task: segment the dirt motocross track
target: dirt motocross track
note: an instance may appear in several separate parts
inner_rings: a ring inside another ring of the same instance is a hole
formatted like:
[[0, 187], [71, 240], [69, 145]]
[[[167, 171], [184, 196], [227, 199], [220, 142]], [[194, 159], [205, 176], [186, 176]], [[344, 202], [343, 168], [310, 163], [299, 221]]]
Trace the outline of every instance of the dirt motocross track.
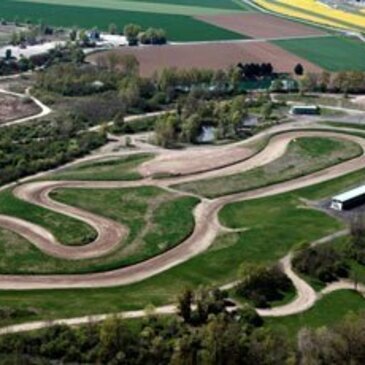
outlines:
[[[178, 246], [146, 261], [127, 267], [107, 272], [78, 275], [34, 275], [30, 276], [12, 275], [0, 275], [0, 289], [49, 289], [72, 288], [105, 287], [130, 284], [150, 277], [188, 260], [196, 255], [205, 251], [223, 229], [218, 220], [218, 212], [224, 205], [233, 202], [274, 195], [293, 190], [338, 177], [359, 169], [365, 164], [365, 155], [359, 157], [306, 176], [278, 184], [242, 193], [226, 196], [212, 200], [203, 199], [194, 211], [195, 227], [192, 235]], [[162, 188], [170, 189], [169, 186], [184, 181], [211, 177], [217, 174], [221, 176], [253, 168], [270, 162], [284, 154], [291, 140], [306, 136], [316, 136], [338, 138], [354, 141], [365, 149], [365, 140], [359, 137], [331, 132], [297, 131], [293, 130], [273, 137], [265, 149], [251, 158], [241, 163], [223, 169], [208, 171], [191, 176], [183, 176], [160, 180], [155, 180], [148, 178], [133, 182], [103, 181], [96, 182], [92, 181], [75, 182], [67, 181], [50, 181], [34, 182], [18, 186], [14, 191], [15, 196], [21, 199], [46, 208], [81, 220], [91, 225], [98, 233], [97, 241], [85, 246], [73, 247], [73, 252], [65, 253], [71, 258], [75, 255], [89, 255], [88, 249], [95, 256], [99, 250], [101, 256], [116, 247], [126, 232], [126, 228], [104, 218], [54, 201], [49, 196], [50, 192], [59, 188], [90, 188], [107, 189], [137, 186], [153, 185]], [[48, 232], [34, 227], [33, 231], [38, 234], [32, 238], [32, 242], [40, 237], [43, 242], [36, 246], [47, 252], [54, 250], [55, 244]], [[0, 225], [28, 238], [24, 233], [24, 224], [17, 219], [1, 216]], [[28, 229], [33, 230], [28, 222]]]

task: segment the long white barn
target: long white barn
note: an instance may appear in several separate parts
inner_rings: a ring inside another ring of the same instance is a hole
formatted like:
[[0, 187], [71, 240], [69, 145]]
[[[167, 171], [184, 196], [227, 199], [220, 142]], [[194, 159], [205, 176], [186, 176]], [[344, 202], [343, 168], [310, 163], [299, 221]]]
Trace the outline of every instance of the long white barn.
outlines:
[[349, 191], [336, 196], [332, 198], [331, 205], [332, 209], [341, 211], [342, 210], [351, 208], [359, 205], [363, 203], [365, 203], [365, 185], [359, 187]]

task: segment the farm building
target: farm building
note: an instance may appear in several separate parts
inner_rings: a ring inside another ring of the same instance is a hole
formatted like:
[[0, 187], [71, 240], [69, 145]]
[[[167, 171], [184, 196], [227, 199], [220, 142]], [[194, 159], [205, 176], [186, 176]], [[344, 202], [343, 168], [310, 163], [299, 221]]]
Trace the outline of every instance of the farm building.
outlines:
[[293, 106], [290, 111], [290, 114], [297, 115], [317, 115], [320, 113], [320, 109], [318, 106], [312, 105], [309, 105], [305, 106]]
[[341, 194], [332, 198], [330, 207], [335, 210], [341, 211], [344, 210], [348, 209], [353, 208], [364, 203], [365, 203], [365, 185], [362, 186], [357, 188]]

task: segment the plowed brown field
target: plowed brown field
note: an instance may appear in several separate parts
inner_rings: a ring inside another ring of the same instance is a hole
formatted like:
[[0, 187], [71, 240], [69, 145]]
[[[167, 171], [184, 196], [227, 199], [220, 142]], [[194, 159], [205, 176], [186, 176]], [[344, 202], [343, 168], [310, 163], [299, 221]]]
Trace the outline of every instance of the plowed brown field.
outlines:
[[132, 54], [136, 56], [140, 64], [141, 75], [146, 76], [150, 76], [156, 71], [160, 71], [165, 68], [174, 67], [181, 69], [197, 68], [202, 69], [223, 69], [233, 65], [234, 66], [240, 62], [245, 63], [272, 63], [276, 72], [291, 72], [297, 63], [301, 63], [307, 72], [322, 72], [321, 68], [275, 45], [266, 42], [258, 41], [250, 42], [216, 43], [156, 46], [134, 47], [136, 48], [127, 47], [122, 49], [95, 54], [88, 57], [89, 62], [97, 62], [100, 57], [105, 57], [111, 52], [116, 52], [119, 54]]
[[213, 25], [221, 27], [252, 38], [258, 38], [271, 39], [291, 37], [318, 36], [327, 34], [326, 33], [318, 29], [288, 20], [266, 14], [254, 13], [249, 13], [245, 14], [220, 15], [212, 16], [199, 16], [197, 19]]

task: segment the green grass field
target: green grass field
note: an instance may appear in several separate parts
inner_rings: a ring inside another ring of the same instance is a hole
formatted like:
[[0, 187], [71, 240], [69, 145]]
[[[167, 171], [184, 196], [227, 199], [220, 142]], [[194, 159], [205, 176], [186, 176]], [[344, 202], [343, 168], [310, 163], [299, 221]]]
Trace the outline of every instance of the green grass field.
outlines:
[[304, 208], [300, 198], [313, 199], [320, 199], [365, 182], [365, 169], [361, 171], [324, 183], [282, 195], [246, 202], [232, 204], [223, 209], [220, 215], [221, 220], [234, 228], [246, 227], [251, 229], [245, 232], [224, 234], [218, 238], [211, 249], [187, 262], [145, 281], [124, 287], [99, 289], [19, 291], [1, 291], [0, 306], [20, 308], [33, 307], [39, 309], [39, 315], [30, 317], [13, 319], [13, 322], [31, 319], [67, 317], [142, 308], [151, 303], [156, 306], [174, 302], [179, 292], [187, 286], [196, 287], [200, 285], [217, 285], [224, 284], [237, 277], [237, 269], [243, 262], [260, 263], [274, 262], [283, 256], [292, 248], [306, 241], [317, 239], [344, 227], [340, 222], [320, 212]]
[[11, 20], [17, 17], [20, 21], [30, 20], [34, 22], [42, 21], [55, 26], [64, 26], [68, 27], [77, 26], [86, 28], [97, 27], [106, 30], [110, 23], [115, 23], [121, 31], [126, 23], [137, 23], [145, 28], [150, 27], [164, 28], [167, 32], [169, 40], [178, 41], [198, 41], [240, 39], [245, 38], [236, 33], [201, 22], [192, 17], [196, 15], [211, 14], [245, 10], [244, 6], [233, 0], [204, 0], [183, 2], [179, 0], [147, 0], [143, 1], [139, 0], [124, 1], [112, 0], [104, 1], [88, 0], [84, 1], [78, 0], [27, 0], [23, 1], [11, 0], [1, 0], [0, 5], [0, 13], [3, 18]]
[[287, 152], [280, 158], [264, 166], [253, 169], [242, 173], [177, 185], [176, 188], [186, 191], [205, 196], [210, 198], [250, 190], [288, 180], [314, 172], [362, 154], [361, 147], [354, 143], [342, 140], [323, 138], [300, 138], [295, 141], [290, 143]]
[[347, 290], [342, 290], [327, 295], [320, 299], [314, 307], [308, 311], [301, 314], [278, 318], [266, 319], [265, 320], [266, 325], [275, 328], [282, 327], [287, 331], [291, 338], [295, 338], [297, 333], [302, 327], [317, 328], [325, 326], [332, 326], [339, 322], [350, 312], [357, 313], [365, 311], [365, 300], [361, 295], [353, 291]]
[[304, 58], [325, 69], [333, 72], [354, 70], [361, 71], [365, 71], [365, 63], [364, 59], [365, 49], [365, 44], [357, 40], [343, 37], [327, 37], [323, 38], [312, 38], [297, 40], [283, 40], [273, 42], [277, 45], [295, 54], [300, 57]]
[[36, 274], [43, 273], [81, 273], [111, 270], [132, 264], [146, 259], [164, 251], [178, 244], [191, 234], [194, 227], [192, 212], [199, 200], [191, 197], [177, 197], [172, 194], [153, 187], [145, 187], [143, 188], [104, 190], [72, 189], [60, 190], [52, 193], [53, 198], [112, 219], [125, 225], [129, 228], [129, 235], [121, 244], [119, 248], [108, 255], [98, 258], [78, 261], [57, 259], [48, 256], [23, 239], [9, 232], [0, 229], [0, 273]]

